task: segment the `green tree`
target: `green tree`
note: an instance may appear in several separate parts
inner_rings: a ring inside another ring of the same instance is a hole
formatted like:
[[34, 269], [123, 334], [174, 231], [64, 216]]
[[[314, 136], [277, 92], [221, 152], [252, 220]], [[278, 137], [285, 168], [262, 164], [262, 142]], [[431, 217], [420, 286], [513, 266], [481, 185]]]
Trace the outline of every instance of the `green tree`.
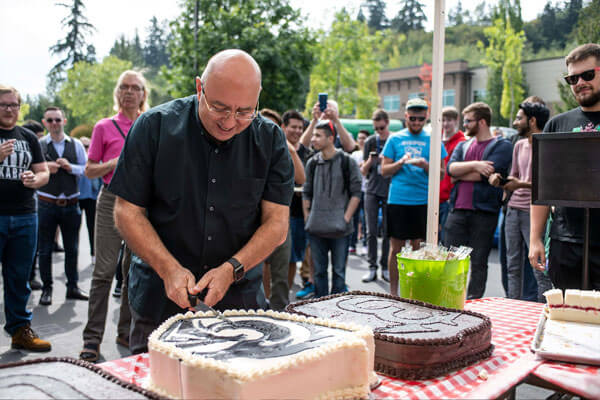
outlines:
[[60, 90], [59, 95], [73, 117], [78, 117], [79, 123], [93, 125], [100, 119], [114, 114], [113, 105], [113, 90], [120, 74], [124, 71], [132, 68], [132, 62], [121, 60], [113, 56], [108, 56], [100, 63], [92, 64], [85, 62], [77, 62], [67, 73], [67, 78]]
[[369, 11], [368, 25], [371, 30], [376, 31], [385, 29], [388, 25], [388, 21], [386, 15], [386, 2], [382, 0], [367, 0], [366, 5]]
[[120, 59], [130, 61], [134, 67], [140, 68], [145, 66], [144, 50], [141, 43], [138, 33], [136, 29], [134, 37], [132, 40], [127, 40], [124, 34], [121, 34], [115, 41], [115, 42], [108, 54]]
[[516, 32], [512, 27], [509, 19], [506, 24], [504, 43], [504, 52], [505, 56], [502, 68], [502, 76], [503, 86], [500, 111], [502, 116], [509, 120], [515, 116], [518, 106], [524, 97], [523, 78], [523, 74], [521, 65], [522, 53], [525, 38], [523, 30]]
[[346, 11], [342, 10], [336, 14], [330, 31], [324, 37], [317, 47], [316, 52], [316, 63], [310, 76], [310, 90], [306, 100], [306, 110], [310, 112], [320, 92], [328, 92], [331, 99], [338, 101], [340, 115], [354, 115], [358, 118], [369, 118], [373, 110], [379, 102], [377, 91], [377, 84], [380, 67], [374, 51], [382, 40], [383, 35], [379, 32], [370, 35], [367, 24], [352, 20]]
[[69, 9], [70, 13], [60, 21], [67, 29], [67, 36], [49, 48], [51, 54], [56, 55], [60, 55], [66, 52], [66, 56], [53, 67], [50, 74], [53, 79], [59, 79], [64, 71], [76, 63], [82, 61], [91, 62], [95, 62], [95, 50], [94, 46], [86, 43], [87, 36], [95, 29], [88, 21], [84, 14], [85, 6], [82, 0], [73, 0], [71, 4], [59, 3], [57, 5]]
[[[287, 0], [247, 0], [241, 2], [237, 0], [186, 0], [183, 5], [183, 12], [171, 25], [173, 37], [169, 44], [171, 68], [163, 68], [162, 72], [168, 82], [170, 94], [176, 97], [189, 95], [195, 92], [194, 80], [205, 66], [209, 58], [219, 51], [229, 48], [238, 48], [244, 50], [254, 57], [261, 67], [263, 80], [260, 104], [278, 111], [302, 107], [308, 87], [308, 80], [313, 61], [312, 47], [316, 41], [310, 31], [302, 25], [303, 21], [299, 11], [292, 8]], [[196, 3], [199, 3], [197, 41], [194, 40], [194, 11]], [[196, 71], [193, 66], [196, 62], [198, 66]]]
[[594, 43], [600, 43], [600, 23], [597, 22], [600, 21], [600, 0], [592, 0], [581, 12], [575, 28], [575, 33], [577, 44]]
[[167, 21], [159, 22], [156, 16], [153, 16], [150, 21], [150, 25], [147, 30], [148, 35], [145, 41], [143, 50], [144, 62], [147, 66], [154, 68], [159, 68], [163, 66], [169, 66], [169, 56], [167, 47], [170, 36]]
[[424, 25], [427, 20], [424, 12], [422, 3], [418, 0], [400, 0], [401, 7], [397, 14], [393, 19], [391, 25], [392, 28], [399, 32], [405, 33], [411, 30], [424, 30]]
[[468, 10], [464, 10], [462, 6], [462, 2], [459, 0], [455, 7], [448, 12], [448, 22], [450, 26], [455, 26], [462, 25], [471, 18]]

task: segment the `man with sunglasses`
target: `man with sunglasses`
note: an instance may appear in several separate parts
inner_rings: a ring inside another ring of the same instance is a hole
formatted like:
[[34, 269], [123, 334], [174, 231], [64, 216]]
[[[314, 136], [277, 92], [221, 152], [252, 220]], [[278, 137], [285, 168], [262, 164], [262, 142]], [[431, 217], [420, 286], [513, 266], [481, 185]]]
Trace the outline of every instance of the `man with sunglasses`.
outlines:
[[382, 176], [381, 163], [383, 158], [382, 151], [390, 134], [389, 127], [389, 116], [385, 110], [379, 109], [373, 113], [372, 120], [375, 134], [366, 140], [363, 151], [363, 158], [364, 162], [361, 167], [361, 172], [367, 179], [367, 188], [364, 201], [365, 215], [367, 230], [367, 238], [369, 271], [362, 278], [362, 282], [370, 282], [377, 279], [378, 262], [377, 258], [378, 248], [377, 250], [378, 217], [380, 208], [382, 213], [382, 224], [383, 234], [379, 264], [381, 268], [381, 278], [389, 283], [388, 257], [389, 253], [389, 237], [387, 231], [387, 201], [389, 190], [390, 178]]
[[[400, 252], [408, 239], [413, 248], [419, 248], [420, 244], [426, 237], [430, 144], [430, 134], [423, 129], [427, 118], [428, 104], [425, 100], [418, 98], [407, 100], [405, 115], [407, 128], [389, 137], [383, 149], [382, 175], [392, 177], [389, 192], [387, 214], [387, 228], [390, 239], [390, 249], [388, 263], [390, 279], [390, 292], [393, 296], [398, 294], [398, 274], [396, 254]], [[440, 172], [443, 176], [444, 160], [447, 154], [442, 145]]]
[[49, 133], [40, 140], [43, 154], [47, 162], [50, 173], [50, 178], [48, 184], [40, 188], [37, 193], [38, 203], [39, 233], [39, 268], [43, 285], [39, 303], [46, 306], [52, 303], [53, 280], [52, 275], [52, 252], [55, 240], [56, 229], [60, 226], [65, 252], [64, 268], [67, 281], [66, 299], [88, 300], [88, 295], [78, 287], [78, 257], [79, 231], [81, 223], [81, 211], [78, 204], [79, 195], [78, 178], [83, 174], [87, 159], [86, 151], [80, 141], [65, 134], [64, 129], [67, 121], [62, 110], [57, 107], [48, 107], [45, 111], [43, 121], [44, 125]]
[[[531, 222], [529, 258], [532, 266], [543, 272], [547, 264], [548, 273], [554, 286], [562, 289], [573, 288], [581, 288], [583, 248], [584, 212], [582, 208], [562, 207], [555, 207], [550, 234], [550, 249], [547, 261], [542, 239], [549, 212], [548, 206], [531, 205]], [[572, 93], [580, 106], [552, 118], [544, 127], [544, 132], [600, 132], [600, 44], [588, 43], [575, 48], [565, 57], [568, 74], [564, 79], [570, 85]], [[600, 289], [600, 209], [590, 209], [590, 245], [589, 262], [590, 274], [589, 278], [591, 289]]]
[[261, 71], [255, 60], [242, 50], [226, 50], [213, 55], [201, 76], [196, 78], [197, 94], [169, 102], [146, 112], [139, 117], [130, 131], [109, 188], [117, 197], [115, 208], [116, 225], [134, 254], [129, 275], [129, 299], [133, 324], [130, 339], [130, 350], [134, 353], [145, 352], [149, 333], [171, 315], [184, 311], [191, 306], [189, 295], [198, 295], [203, 302], [218, 309], [255, 309], [267, 307], [262, 288], [261, 262], [285, 241], [289, 223], [289, 208], [294, 186], [294, 172], [284, 134], [277, 125], [257, 114], [259, 96], [261, 88]]

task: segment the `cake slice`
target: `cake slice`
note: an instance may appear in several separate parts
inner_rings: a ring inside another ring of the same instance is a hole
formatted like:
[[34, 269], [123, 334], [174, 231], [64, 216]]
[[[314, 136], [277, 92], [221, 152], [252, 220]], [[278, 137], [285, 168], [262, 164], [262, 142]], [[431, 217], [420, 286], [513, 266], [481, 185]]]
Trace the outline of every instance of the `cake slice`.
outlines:
[[546, 297], [548, 310], [550, 319], [555, 320], [559, 320], [600, 324], [600, 292], [571, 289], [565, 290], [564, 303], [561, 289], [553, 289], [545, 292], [544, 295]]
[[189, 313], [176, 315], [165, 322], [149, 336], [150, 379], [147, 386], [157, 392], [170, 397], [189, 399], [343, 399], [368, 398], [370, 391], [369, 384], [373, 377], [373, 333], [370, 328], [349, 324], [270, 311], [225, 311], [224, 314], [232, 323], [218, 319], [211, 313]]

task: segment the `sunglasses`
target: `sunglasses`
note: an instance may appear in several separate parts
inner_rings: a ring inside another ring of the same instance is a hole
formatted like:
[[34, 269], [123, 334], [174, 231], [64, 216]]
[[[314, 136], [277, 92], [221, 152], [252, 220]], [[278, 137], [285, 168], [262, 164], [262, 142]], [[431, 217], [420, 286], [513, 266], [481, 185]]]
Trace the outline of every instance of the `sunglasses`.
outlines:
[[45, 120], [49, 123], [53, 123], [54, 122], [58, 123], [62, 122], [62, 119], [58, 118], [54, 119], [52, 118], [48, 118]]
[[576, 85], [580, 78], [581, 78], [585, 81], [590, 81], [594, 79], [595, 77], [595, 71], [599, 71], [600, 67], [596, 67], [593, 69], [587, 70], [579, 74], [568, 75], [564, 77], [564, 80], [570, 85]]
[[418, 121], [421, 122], [425, 121], [426, 117], [424, 117], [410, 116], [409, 119], [412, 122]]
[[378, 126], [380, 127], [375, 126], [374, 129], [378, 131], [382, 131], [385, 130], [386, 126]]

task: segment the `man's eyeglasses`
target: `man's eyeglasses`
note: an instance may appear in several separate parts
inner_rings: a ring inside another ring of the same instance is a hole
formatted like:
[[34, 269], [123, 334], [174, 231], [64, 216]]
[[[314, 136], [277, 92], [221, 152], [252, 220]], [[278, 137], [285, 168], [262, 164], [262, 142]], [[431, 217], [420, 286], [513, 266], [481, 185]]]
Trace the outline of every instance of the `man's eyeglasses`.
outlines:
[[473, 122], [477, 122], [479, 120], [477, 119], [466, 119], [466, 118], [463, 120], [464, 124], [464, 125], [468, 125]]
[[[204, 88], [204, 83], [201, 87], [201, 92], [203, 96], [205, 104], [208, 110], [215, 118], [222, 119], [228, 119], [232, 115], [232, 111], [229, 109], [216, 106], [209, 105]], [[234, 114], [234, 118], [237, 120], [250, 121], [254, 119], [258, 113], [259, 103], [258, 100], [256, 107], [251, 111], [236, 111]]]
[[387, 126], [376, 126], [373, 128], [377, 131], [383, 131], [385, 130]]
[[135, 91], [133, 92], [142, 91], [143, 89], [143, 88], [136, 85], [132, 85], [122, 84], [119, 86], [119, 90], [124, 91]]
[[59, 118], [46, 118], [48, 119], [44, 119], [49, 123], [54, 123], [52, 122], [61, 123], [63, 120]]
[[409, 116], [409, 120], [412, 122], [413, 122], [417, 121], [422, 122], [426, 120], [426, 117], [418, 116], [420, 117], [414, 116]]
[[11, 109], [14, 110], [19, 110], [20, 108], [20, 104], [16, 103], [0, 103], [0, 109], [5, 110], [7, 111]]
[[564, 80], [570, 85], [576, 85], [579, 80], [579, 78], [581, 78], [585, 81], [590, 81], [594, 79], [595, 77], [595, 73], [596, 71], [600, 71], [600, 67], [596, 67], [593, 69], [587, 70], [581, 73], [577, 74], [568, 75], [564, 77]]

